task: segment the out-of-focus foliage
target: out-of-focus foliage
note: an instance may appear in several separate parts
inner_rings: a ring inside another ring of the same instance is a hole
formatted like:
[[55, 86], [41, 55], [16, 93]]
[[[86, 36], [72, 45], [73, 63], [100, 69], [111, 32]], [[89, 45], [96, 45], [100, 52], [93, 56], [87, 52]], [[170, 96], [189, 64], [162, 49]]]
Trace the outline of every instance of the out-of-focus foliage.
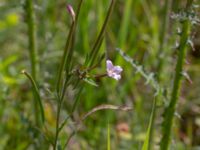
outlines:
[[[100, 49], [100, 55], [105, 53], [105, 57], [123, 68], [122, 78], [119, 82], [107, 77], [94, 80], [98, 87], [86, 84], [83, 89], [80, 96], [80, 100], [75, 111], [75, 119], [89, 111], [94, 107], [101, 104], [127, 105], [133, 107], [133, 111], [129, 112], [106, 110], [100, 111], [93, 114], [85, 120], [83, 129], [72, 138], [69, 144], [69, 149], [79, 150], [86, 149], [95, 149], [103, 150], [107, 148], [108, 135], [107, 130], [109, 129], [111, 149], [130, 150], [142, 149], [142, 145], [145, 139], [155, 92], [153, 87], [128, 63], [123, 59], [115, 49], [118, 48], [122, 49], [149, 73], [154, 73], [156, 78], [157, 72], [160, 35], [162, 28], [164, 0], [117, 0], [106, 31], [105, 38]], [[58, 0], [35, 0], [34, 3], [37, 37], [36, 36], [40, 70], [38, 74], [38, 83], [42, 97], [46, 119], [46, 123], [44, 129], [38, 129], [34, 124], [34, 116], [32, 88], [28, 80], [21, 74], [21, 70], [25, 69], [29, 72], [31, 72], [26, 19], [26, 15], [24, 7], [25, 0], [0, 0], [0, 123], [0, 150], [50, 149], [50, 143], [53, 139], [56, 121], [55, 93], [54, 93], [58, 68], [70, 27], [71, 19], [66, 10], [66, 4], [70, 3], [76, 10], [79, 0]], [[197, 24], [193, 26], [191, 36], [192, 48], [189, 43], [184, 69], [189, 74], [192, 84], [184, 78], [174, 124], [172, 135], [172, 149], [198, 149], [200, 145], [200, 81], [200, 24], [200, 4], [199, 0], [195, 0], [193, 5], [194, 13], [196, 17]], [[74, 46], [74, 57], [76, 64], [72, 64], [78, 68], [83, 65], [85, 59], [89, 53], [101, 28], [107, 12], [110, 2], [109, 0], [83, 0], [83, 3], [78, 22]], [[176, 47], [179, 42], [177, 31], [179, 31], [180, 23], [172, 17], [185, 5], [185, 1], [178, 0], [178, 6], [174, 0], [174, 4], [170, 13], [169, 26], [167, 33], [168, 44], [164, 46], [163, 68], [161, 74], [162, 77], [160, 83], [165, 90], [166, 101], [168, 100], [172, 87], [174, 71], [176, 62], [177, 52]], [[72, 87], [68, 87], [61, 114], [61, 123], [66, 118], [71, 110], [75, 97], [77, 91]], [[162, 115], [164, 107], [163, 98], [158, 105], [155, 122], [154, 149], [157, 149], [161, 136], [160, 125], [162, 121]], [[63, 145], [74, 128], [74, 124], [72, 120], [67, 123], [60, 135], [60, 143]], [[100, 65], [91, 72], [92, 76], [106, 73], [106, 64], [104, 58]]]

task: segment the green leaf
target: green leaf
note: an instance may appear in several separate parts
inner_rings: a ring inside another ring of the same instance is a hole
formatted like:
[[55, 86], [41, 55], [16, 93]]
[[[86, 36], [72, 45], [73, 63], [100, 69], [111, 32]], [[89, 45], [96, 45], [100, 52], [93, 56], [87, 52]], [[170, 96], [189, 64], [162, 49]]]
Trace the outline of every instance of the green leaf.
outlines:
[[40, 109], [41, 113], [40, 111], [41, 115], [42, 122], [44, 125], [45, 119], [44, 110], [41, 99], [40, 95], [39, 90], [36, 83], [31, 75], [24, 70], [22, 72], [30, 81], [33, 87], [33, 90], [36, 97], [37, 102], [38, 102]]
[[111, 150], [110, 139], [110, 127], [108, 123], [107, 130], [107, 150]]
[[82, 79], [87, 83], [93, 86], [99, 87], [98, 86], [95, 82], [96, 81], [92, 81], [94, 80], [87, 78]]
[[151, 148], [152, 143], [151, 145], [152, 138], [153, 128], [153, 127], [155, 115], [156, 105], [156, 99], [155, 97], [153, 104], [153, 106], [151, 114], [150, 121], [148, 127], [148, 129], [146, 133], [146, 137], [143, 145], [142, 150], [150, 150]]

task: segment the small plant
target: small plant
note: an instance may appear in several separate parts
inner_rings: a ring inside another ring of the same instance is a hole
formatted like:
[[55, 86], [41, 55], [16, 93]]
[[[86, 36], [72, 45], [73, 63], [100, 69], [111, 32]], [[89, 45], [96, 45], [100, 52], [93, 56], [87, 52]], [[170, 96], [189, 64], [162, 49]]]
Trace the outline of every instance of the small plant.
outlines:
[[[59, 149], [65, 149], [69, 142], [71, 138], [79, 129], [78, 125], [75, 131], [69, 136], [67, 141], [64, 146], [60, 145], [59, 140], [59, 135], [62, 129], [70, 118], [73, 118], [73, 113], [76, 108], [77, 102], [76, 100], [74, 104], [71, 112], [66, 120], [60, 125], [60, 115], [62, 108], [63, 101], [65, 97], [65, 93], [67, 88], [70, 84], [70, 82], [75, 82], [81, 84], [78, 82], [84, 81], [92, 85], [97, 86], [97, 84], [93, 81], [92, 77], [97, 78], [101, 77], [106, 76], [113, 78], [117, 80], [121, 79], [121, 73], [123, 69], [119, 66], [113, 66], [112, 62], [109, 60], [106, 61], [106, 69], [107, 73], [102, 75], [89, 75], [89, 71], [90, 71], [96, 68], [96, 65], [94, 65], [100, 47], [103, 39], [107, 24], [111, 15], [112, 10], [116, 1], [112, 0], [110, 6], [108, 13], [100, 33], [89, 56], [85, 62], [85, 66], [77, 69], [73, 68], [72, 64], [73, 60], [73, 45], [76, 28], [77, 23], [79, 14], [82, 4], [82, 0], [81, 0], [79, 4], [78, 9], [75, 14], [72, 5], [67, 5], [67, 10], [72, 19], [72, 22], [69, 33], [66, 43], [63, 55], [61, 61], [58, 73], [56, 88], [57, 111], [56, 120], [56, 128], [54, 140], [52, 144], [54, 150]], [[42, 102], [39, 90], [36, 84], [35, 71], [34, 64], [35, 64], [32, 60], [31, 62], [33, 65], [33, 71], [32, 75], [28, 74], [26, 71], [22, 71], [32, 83], [34, 96], [36, 95], [35, 99], [39, 102], [35, 103], [40, 107], [40, 112], [42, 121], [44, 127], [45, 119], [44, 108]], [[82, 117], [77, 123], [80, 124], [84, 120], [90, 115], [98, 110], [107, 109], [122, 110], [127, 111], [132, 109], [129, 107], [123, 106], [119, 106], [104, 104], [106, 105], [101, 105], [96, 107]], [[32, 47], [33, 45], [30, 47], [31, 51], [36, 51]], [[33, 21], [33, 16], [28, 22], [28, 23]], [[37, 57], [31, 53], [31, 58]], [[33, 13], [32, 9], [27, 11]], [[30, 27], [30, 31], [35, 29]], [[86, 69], [80, 69], [84, 67]], [[76, 84], [75, 88], [78, 87]], [[98, 62], [100, 63], [102, 59]], [[32, 6], [32, 0], [31, 3]], [[80, 95], [80, 93], [77, 94]]]

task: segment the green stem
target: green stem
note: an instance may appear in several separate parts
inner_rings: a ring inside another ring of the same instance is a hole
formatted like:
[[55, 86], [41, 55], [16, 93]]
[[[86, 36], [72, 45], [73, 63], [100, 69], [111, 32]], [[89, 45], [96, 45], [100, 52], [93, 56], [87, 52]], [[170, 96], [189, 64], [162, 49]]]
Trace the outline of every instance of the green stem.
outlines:
[[185, 20], [183, 23], [181, 40], [180, 41], [180, 46], [178, 50], [179, 52], [176, 68], [175, 76], [174, 80], [172, 93], [171, 95], [171, 99], [169, 105], [166, 109], [164, 116], [163, 129], [163, 136], [161, 140], [161, 146], [160, 144], [161, 150], [169, 150], [171, 132], [173, 121], [175, 111], [177, 102], [179, 98], [179, 93], [181, 85], [181, 80], [183, 67], [185, 56], [187, 44], [187, 42], [190, 30], [190, 25], [188, 20]]
[[34, 80], [36, 79], [38, 68], [37, 52], [36, 45], [36, 31], [35, 20], [34, 11], [33, 0], [27, 0], [26, 3], [27, 22], [28, 28], [28, 32], [29, 48], [29, 53], [31, 61], [31, 74]]
[[66, 42], [66, 43], [63, 55], [60, 66], [58, 74], [57, 85], [56, 84], [57, 93], [60, 94], [61, 85], [63, 72], [65, 69], [66, 73], [67, 76], [70, 70], [71, 65], [71, 61], [73, 57], [73, 45], [75, 37], [75, 33], [78, 20], [80, 11], [83, 1], [84, 0], [80, 0], [77, 11], [76, 12], [76, 17], [74, 21], [73, 19], [72, 25], [71, 25], [67, 41]]
[[[61, 62], [58, 74], [58, 78], [56, 87], [58, 99], [57, 109], [56, 124], [56, 131], [54, 144], [53, 149], [56, 150], [60, 129], [59, 123], [60, 121], [60, 116], [62, 104], [64, 99], [64, 95], [68, 84], [68, 82], [71, 76], [69, 74], [70, 69], [71, 65], [71, 63], [73, 55], [73, 48], [72, 50], [74, 40], [75, 38], [75, 31], [77, 24], [80, 11], [83, 1], [84, 0], [80, 0], [77, 11], [76, 12], [76, 16], [75, 20], [73, 20], [69, 33], [66, 43], [63, 56]], [[66, 73], [66, 79], [65, 79], [63, 87], [62, 86], [62, 80], [64, 69]], [[62, 87], [62, 92], [61, 90]]]
[[60, 65], [58, 73], [58, 76], [56, 88], [58, 94], [60, 95], [61, 83], [64, 69], [68, 60], [67, 58], [68, 58], [70, 52], [69, 51], [69, 50], [71, 46], [73, 35], [75, 25], [74, 20], [73, 22], [70, 29], [68, 38], [67, 39], [63, 55]]
[[[26, 0], [25, 10], [27, 15], [26, 19], [28, 28], [28, 36], [29, 48], [29, 52], [31, 64], [31, 75], [35, 82], [37, 79], [37, 73], [39, 70], [37, 55], [36, 42], [36, 29], [35, 22], [34, 9], [34, 5], [33, 0]], [[38, 108], [36, 101], [36, 100], [34, 102], [35, 116], [35, 120], [37, 125], [39, 125]], [[36, 97], [37, 97], [34, 93], [34, 99], [36, 99]]]
[[62, 104], [60, 99], [57, 105], [57, 110], [56, 123], [56, 131], [54, 145], [53, 150], [56, 150], [57, 144], [59, 133], [59, 126], [60, 116], [61, 108]]

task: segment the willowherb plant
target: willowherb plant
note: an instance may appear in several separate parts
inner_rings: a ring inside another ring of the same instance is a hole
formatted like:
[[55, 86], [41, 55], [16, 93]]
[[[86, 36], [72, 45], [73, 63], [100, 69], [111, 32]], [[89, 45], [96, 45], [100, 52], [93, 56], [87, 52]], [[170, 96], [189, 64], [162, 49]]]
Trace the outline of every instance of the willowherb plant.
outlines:
[[[73, 115], [75, 110], [84, 85], [83, 83], [88, 83], [92, 85], [97, 86], [94, 79], [103, 77], [107, 76], [117, 80], [121, 79], [121, 73], [123, 69], [119, 66], [114, 66], [110, 60], [106, 60], [106, 66], [105, 73], [101, 75], [90, 75], [89, 72], [97, 67], [104, 57], [100, 57], [100, 60], [97, 60], [98, 55], [100, 47], [102, 43], [107, 25], [115, 4], [115, 0], [111, 0], [110, 6], [101, 30], [97, 38], [91, 51], [88, 56], [90, 56], [85, 59], [85, 63], [82, 67], [76, 68], [72, 65], [74, 61], [74, 54], [73, 56], [74, 51], [73, 47], [76, 31], [77, 24], [79, 15], [83, 1], [84, 0], [80, 0], [76, 13], [71, 5], [67, 5], [66, 8], [72, 20], [69, 32], [62, 57], [59, 67], [57, 77], [55, 90], [57, 107], [56, 110], [56, 120], [55, 135], [52, 142], [50, 142], [52, 145], [54, 150], [59, 149], [65, 149], [67, 146], [72, 136], [79, 130], [79, 126], [76, 127], [75, 131], [73, 131], [71, 135], [69, 135], [68, 139], [64, 145], [60, 145], [59, 138], [60, 133], [68, 121], [70, 119], [80, 124], [90, 115], [95, 112], [99, 110], [109, 109], [113, 110], [117, 110], [128, 111], [132, 108], [125, 106], [119, 106], [104, 104], [96, 107], [84, 115], [81, 120], [75, 121]], [[28, 21], [30, 38], [30, 52], [32, 68], [32, 73], [31, 75], [25, 71], [22, 71], [23, 74], [25, 74], [32, 84], [33, 88], [33, 93], [35, 94], [36, 106], [39, 106], [40, 110], [34, 113], [40, 114], [42, 122], [43, 123], [41, 129], [45, 127], [45, 112], [42, 100], [38, 86], [37, 87], [35, 66], [36, 64], [35, 59], [36, 55], [34, 45], [35, 47], [34, 40], [36, 40], [32, 37], [33, 32], [35, 32], [33, 25], [34, 18], [30, 17]], [[77, 97], [74, 101], [71, 112], [68, 111], [69, 115], [61, 124], [60, 114], [61, 114], [63, 102], [65, 98], [65, 93], [67, 89], [72, 84], [77, 91]], [[28, 7], [27, 12], [33, 15], [33, 0], [27, 0], [27, 2], [30, 6]], [[35, 118], [39, 118], [37, 115]]]
[[[103, 41], [110, 17], [114, 8], [115, 2], [117, 0], [111, 0], [110, 5], [101, 29], [91, 49], [88, 53], [84, 60], [84, 63], [78, 66], [75, 66], [76, 62], [75, 51], [74, 47], [76, 36], [78, 20], [79, 20], [79, 14], [83, 4], [83, 0], [80, 0], [76, 12], [72, 5], [67, 5], [65, 9], [70, 16], [70, 23], [69, 32], [66, 41], [62, 56], [57, 72], [55, 88], [51, 93], [55, 93], [56, 113], [55, 133], [47, 134], [43, 133], [43, 129], [47, 130], [45, 124], [46, 123], [45, 116], [45, 111], [43, 99], [40, 93], [38, 82], [39, 65], [37, 61], [36, 32], [33, 4], [33, 0], [26, 0], [27, 25], [28, 27], [29, 46], [31, 69], [31, 74], [25, 71], [21, 72], [28, 78], [32, 85], [32, 90], [34, 95], [35, 111], [35, 123], [37, 127], [49, 140], [54, 150], [66, 149], [72, 137], [82, 129], [83, 122], [91, 115], [96, 112], [102, 110], [106, 110], [129, 111], [133, 108], [126, 106], [119, 106], [108, 104], [102, 104], [95, 107], [86, 113], [79, 117], [79, 119], [74, 115], [79, 103], [82, 92], [86, 84], [89, 84], [95, 87], [99, 86], [96, 80], [105, 77], [109, 77], [118, 81], [122, 78], [121, 74], [124, 69], [120, 66], [115, 66], [111, 60], [107, 59], [104, 62], [104, 55], [100, 56], [100, 48]], [[179, 32], [180, 44], [178, 47], [178, 56], [174, 73], [173, 86], [171, 90], [170, 86], [171, 95], [169, 100], [166, 94], [166, 89], [162, 82], [162, 77], [165, 64], [166, 63], [164, 57], [168, 49], [167, 45], [170, 44], [168, 38], [169, 34], [168, 33], [170, 22], [169, 20], [173, 2], [172, 0], [165, 0], [162, 17], [163, 19], [160, 28], [158, 48], [156, 55], [158, 57], [156, 67], [156, 72], [147, 72], [144, 65], [139, 63], [129, 56], [119, 48], [116, 48], [116, 50], [126, 62], [130, 63], [135, 70], [135, 72], [145, 79], [145, 84], [151, 85], [149, 87], [153, 89], [153, 103], [151, 109], [151, 114], [149, 118], [149, 122], [142, 150], [148, 150], [154, 147], [153, 134], [158, 101], [163, 102], [161, 106], [166, 110], [163, 117], [162, 132], [158, 132], [162, 137], [159, 146], [161, 150], [168, 150], [171, 142], [171, 134], [173, 123], [174, 115], [176, 111], [176, 106], [178, 102], [182, 76], [184, 76], [191, 82], [192, 82], [188, 75], [184, 70], [183, 67], [186, 54], [187, 45], [193, 43], [189, 39], [192, 24], [199, 24], [199, 21], [193, 12], [189, 12], [193, 0], [188, 0], [186, 9], [177, 14], [173, 14], [172, 18], [177, 19], [182, 24]], [[71, 86], [75, 92], [72, 102], [68, 105], [72, 107], [66, 110], [68, 116], [62, 121], [61, 115], [65, 99], [67, 99], [66, 93]], [[126, 10], [127, 18], [123, 19], [122, 27], [119, 34], [123, 37], [119, 40], [119, 46], [123, 45], [127, 32], [124, 31], [128, 25], [127, 21], [130, 15], [130, 8], [131, 0], [127, 0], [126, 7], [129, 10]], [[64, 128], [69, 122], [73, 122], [73, 129], [68, 133], [67, 131], [68, 136], [65, 142], [61, 142], [60, 135]], [[95, 74], [92, 72], [103, 63], [104, 63], [106, 67], [103, 73]], [[110, 132], [110, 127], [108, 127], [108, 136], [107, 149], [111, 149]]]

